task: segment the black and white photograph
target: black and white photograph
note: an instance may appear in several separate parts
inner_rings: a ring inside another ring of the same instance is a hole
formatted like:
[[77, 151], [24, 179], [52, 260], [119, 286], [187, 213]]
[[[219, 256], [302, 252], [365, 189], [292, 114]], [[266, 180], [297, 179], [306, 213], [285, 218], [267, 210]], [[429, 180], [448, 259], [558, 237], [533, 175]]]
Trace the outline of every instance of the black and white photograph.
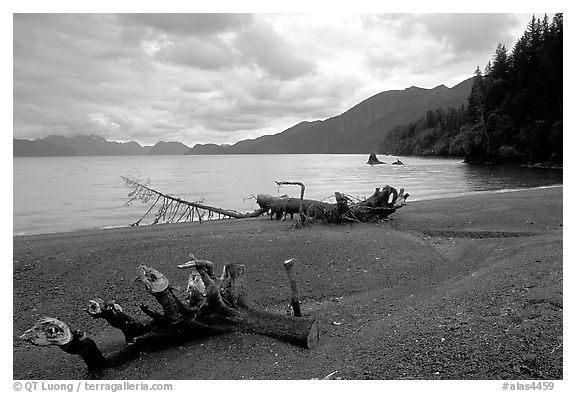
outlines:
[[543, 2], [516, 12], [388, 12], [383, 4], [377, 9], [255, 11], [232, 6], [217, 11], [108, 12], [40, 7], [12, 12], [12, 197], [12, 391], [179, 390], [181, 381], [305, 381], [316, 389], [339, 389], [315, 381], [381, 381], [370, 389], [384, 390], [389, 382], [424, 381], [481, 383], [485, 391], [562, 391], [564, 374], [563, 206], [564, 8]]

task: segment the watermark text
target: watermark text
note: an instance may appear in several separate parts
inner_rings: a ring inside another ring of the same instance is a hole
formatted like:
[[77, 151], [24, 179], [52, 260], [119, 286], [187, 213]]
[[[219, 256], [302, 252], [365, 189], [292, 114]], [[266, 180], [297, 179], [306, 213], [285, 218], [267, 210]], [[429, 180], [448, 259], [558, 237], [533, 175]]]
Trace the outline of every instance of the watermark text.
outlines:
[[37, 391], [56, 392], [66, 392], [70, 393], [75, 392], [123, 392], [146, 391], [173, 391], [173, 384], [169, 383], [158, 383], [136, 382], [123, 381], [121, 382], [104, 382], [84, 381], [61, 383], [57, 382], [39, 381], [30, 381], [28, 382], [14, 382], [13, 387], [14, 391], [39, 392]]
[[535, 382], [522, 381], [522, 382], [516, 381], [518, 382], [511, 382], [505, 381], [507, 382], [503, 382], [502, 390], [507, 391], [550, 391], [554, 389], [554, 382], [541, 381]]

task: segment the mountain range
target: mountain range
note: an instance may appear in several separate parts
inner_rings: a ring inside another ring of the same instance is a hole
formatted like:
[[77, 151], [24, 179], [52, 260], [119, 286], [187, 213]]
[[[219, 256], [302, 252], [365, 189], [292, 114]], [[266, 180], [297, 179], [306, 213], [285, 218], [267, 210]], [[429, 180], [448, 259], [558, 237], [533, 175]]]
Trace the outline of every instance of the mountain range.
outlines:
[[100, 136], [94, 135], [86, 136], [82, 135], [71, 137], [50, 135], [44, 138], [39, 138], [32, 141], [24, 139], [13, 139], [13, 157], [41, 156], [111, 156], [134, 155], [182, 155], [191, 149], [184, 144], [177, 142], [165, 142], [161, 141], [152, 146], [142, 146], [138, 143], [134, 141], [126, 142], [119, 142], [109, 141]]
[[322, 121], [302, 122], [278, 134], [262, 136], [257, 138], [238, 142], [232, 145], [196, 144], [187, 154], [238, 154], [327, 153], [369, 153], [375, 151], [388, 132], [396, 126], [406, 124], [421, 117], [429, 110], [451, 107], [459, 107], [467, 102], [473, 82], [470, 78], [451, 88], [441, 85], [431, 89], [412, 87], [402, 90], [393, 90], [380, 93], [365, 100], [340, 115]]
[[252, 139], [240, 141], [232, 145], [198, 144], [191, 148], [179, 142], [159, 142], [153, 146], [142, 146], [136, 142], [113, 142], [96, 135], [67, 137], [51, 135], [31, 141], [24, 139], [13, 139], [13, 156], [75, 156], [132, 155], [167, 155], [252, 154], [356, 153], [360, 154], [374, 152], [382, 142], [386, 134], [394, 127], [412, 122], [423, 116], [429, 110], [459, 106], [466, 104], [474, 78], [470, 78], [451, 88], [441, 85], [431, 89], [412, 87], [402, 90], [393, 90], [380, 93], [365, 100], [343, 113], [325, 120], [304, 121], [275, 135], [267, 135]]

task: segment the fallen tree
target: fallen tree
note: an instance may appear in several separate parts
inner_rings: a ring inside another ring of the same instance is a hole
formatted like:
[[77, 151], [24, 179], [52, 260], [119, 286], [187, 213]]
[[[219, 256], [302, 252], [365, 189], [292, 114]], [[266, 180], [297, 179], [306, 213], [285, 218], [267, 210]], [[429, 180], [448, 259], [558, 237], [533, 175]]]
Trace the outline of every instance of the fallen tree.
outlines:
[[215, 276], [213, 262], [197, 259], [191, 254], [191, 260], [177, 267], [194, 270], [189, 277], [184, 299], [180, 299], [166, 277], [155, 269], [143, 265], [139, 267], [139, 279], [161, 307], [162, 311], [156, 311], [145, 305], [139, 307], [150, 319], [141, 320], [126, 313], [118, 303], [97, 298], [89, 301], [88, 312], [93, 318], [100, 318], [123, 332], [127, 346], [122, 353], [106, 358], [92, 339], [82, 332], [73, 330], [65, 323], [55, 318], [45, 317], [19, 337], [37, 346], [57, 346], [67, 353], [80, 355], [88, 368], [92, 370], [115, 365], [130, 353], [137, 353], [142, 349], [160, 341], [165, 343], [236, 331], [266, 335], [308, 349], [314, 349], [319, 344], [319, 328], [317, 318], [301, 315], [293, 272], [293, 260], [286, 261], [285, 266], [292, 291], [290, 302], [294, 315], [281, 315], [261, 310], [250, 298], [246, 284], [245, 265], [231, 263], [226, 264], [220, 277]]
[[350, 196], [337, 192], [335, 194], [336, 203], [331, 203], [314, 200], [285, 197], [277, 197], [267, 196], [266, 200], [269, 204], [271, 214], [271, 218], [285, 218], [288, 214], [292, 215], [303, 211], [307, 220], [316, 220], [331, 223], [354, 222], [370, 222], [385, 219], [391, 214], [405, 205], [409, 194], [404, 192], [402, 187], [399, 192], [394, 188], [387, 185], [381, 189], [377, 187], [371, 196], [364, 200], [355, 200]]
[[[129, 206], [133, 201], [138, 200], [147, 203], [155, 197], [155, 201], [144, 215], [138, 220], [130, 225], [133, 226], [138, 226], [143, 219], [149, 215], [154, 207], [161, 201], [155, 219], [151, 224], [155, 224], [160, 221], [170, 223], [174, 223], [192, 221], [196, 220], [200, 222], [205, 219], [212, 219], [216, 213], [217, 218], [227, 217], [230, 218], [246, 218], [257, 217], [262, 214], [266, 213], [268, 209], [261, 208], [249, 213], [242, 213], [232, 210], [205, 205], [200, 201], [192, 202], [170, 195], [161, 192], [149, 187], [145, 184], [130, 178], [122, 176], [123, 181], [132, 189], [128, 196], [132, 198], [124, 205]], [[259, 205], [266, 205], [268, 201], [268, 196], [262, 194], [262, 198], [258, 202]]]
[[140, 219], [135, 222], [130, 226], [138, 226], [142, 220], [150, 214], [155, 206], [159, 205], [153, 224], [160, 222], [172, 223], [198, 221], [215, 218], [233, 218], [237, 219], [254, 218], [264, 214], [270, 214], [271, 218], [284, 219], [297, 213], [300, 215], [300, 221], [303, 225], [309, 219], [332, 223], [349, 222], [369, 222], [384, 219], [406, 204], [406, 200], [409, 196], [402, 187], [399, 192], [393, 187], [387, 185], [381, 189], [377, 188], [372, 196], [364, 200], [359, 200], [338, 192], [334, 193], [335, 203], [304, 199], [305, 185], [301, 182], [277, 181], [277, 186], [290, 185], [297, 185], [301, 187], [300, 198], [292, 198], [287, 196], [277, 197], [265, 194], [257, 194], [256, 201], [259, 208], [251, 212], [241, 213], [236, 211], [207, 205], [199, 201], [192, 202], [155, 190], [147, 185], [127, 177], [122, 177], [127, 185], [131, 187], [130, 199], [125, 205], [129, 205], [136, 200], [140, 200], [146, 203], [154, 199], [154, 203]]

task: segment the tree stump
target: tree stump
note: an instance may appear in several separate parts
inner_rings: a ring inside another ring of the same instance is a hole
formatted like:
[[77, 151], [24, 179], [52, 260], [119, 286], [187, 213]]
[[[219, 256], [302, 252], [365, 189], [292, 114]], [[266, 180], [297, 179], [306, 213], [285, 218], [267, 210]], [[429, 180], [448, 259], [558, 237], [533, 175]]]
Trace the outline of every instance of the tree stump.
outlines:
[[[143, 305], [140, 309], [151, 318], [145, 321], [127, 314], [118, 303], [97, 298], [89, 301], [87, 312], [93, 317], [105, 320], [112, 326], [121, 330], [132, 353], [153, 340], [167, 342], [238, 331], [266, 335], [311, 350], [319, 345], [319, 331], [318, 320], [313, 317], [290, 316], [275, 314], [257, 309], [251, 300], [247, 289], [245, 265], [230, 263], [225, 265], [220, 277], [215, 277], [214, 264], [210, 261], [197, 259], [190, 253], [191, 260], [179, 265], [179, 268], [193, 270], [188, 279], [185, 299], [180, 299], [166, 277], [156, 269], [141, 265], [138, 270], [140, 280], [162, 309], [161, 313]], [[85, 333], [72, 331], [67, 324], [54, 318], [43, 318], [33, 327], [25, 332], [20, 338], [38, 346], [56, 345], [66, 352], [80, 355], [90, 370], [110, 366], [112, 363], [104, 357], [93, 340], [89, 339]]]

